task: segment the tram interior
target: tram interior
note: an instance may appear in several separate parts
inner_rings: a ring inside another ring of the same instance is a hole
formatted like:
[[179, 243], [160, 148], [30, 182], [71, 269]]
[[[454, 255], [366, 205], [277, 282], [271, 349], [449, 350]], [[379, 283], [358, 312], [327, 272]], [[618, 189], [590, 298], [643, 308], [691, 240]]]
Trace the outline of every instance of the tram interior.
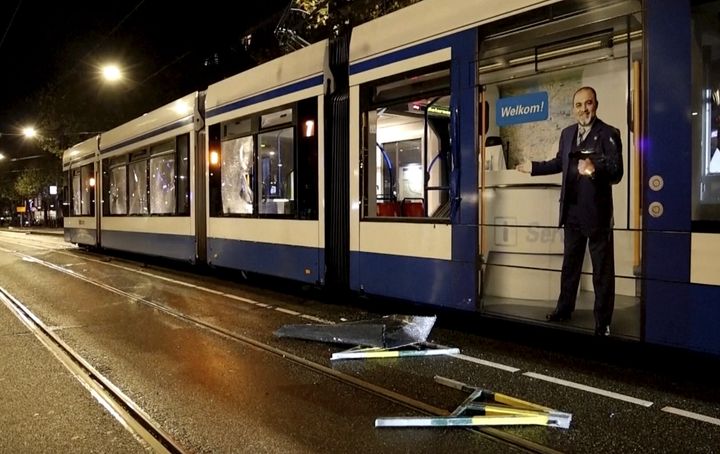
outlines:
[[[616, 297], [611, 331], [613, 335], [634, 338], [641, 337], [641, 300], [639, 279], [641, 238], [636, 187], [640, 182], [635, 155], [634, 133], [628, 111], [632, 106], [634, 62], [641, 60], [640, 27], [637, 18], [611, 17], [587, 27], [581, 14], [565, 23], [561, 40], [551, 32], [543, 33], [542, 27], [508, 36], [493, 38], [497, 30], [486, 30], [480, 47], [479, 66], [479, 98], [485, 105], [487, 131], [481, 135], [479, 143], [486, 143], [479, 151], [480, 243], [481, 268], [479, 272], [481, 311], [488, 315], [545, 323], [545, 315], [554, 309], [559, 292], [563, 250], [563, 230], [557, 227], [561, 181], [561, 174], [538, 177], [520, 173], [513, 168], [524, 160], [544, 161], [556, 156], [561, 129], [575, 123], [572, 108], [572, 96], [579, 87], [590, 86], [596, 90], [598, 99], [597, 117], [620, 129], [623, 148], [624, 178], [613, 187]], [[589, 253], [586, 254], [576, 307], [571, 321], [562, 323], [566, 329], [594, 330], [592, 269]], [[510, 124], [500, 122], [496, 109], [500, 100], [519, 99], [524, 96], [540, 96], [547, 100], [547, 109], [542, 117]]]

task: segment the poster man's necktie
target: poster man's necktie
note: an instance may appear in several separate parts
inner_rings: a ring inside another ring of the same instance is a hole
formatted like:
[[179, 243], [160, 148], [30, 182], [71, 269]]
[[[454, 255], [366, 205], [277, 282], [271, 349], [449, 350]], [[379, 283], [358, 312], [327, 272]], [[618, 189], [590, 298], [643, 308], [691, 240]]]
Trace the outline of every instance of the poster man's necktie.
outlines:
[[589, 129], [581, 126], [579, 126], [578, 131], [577, 144], [580, 145], [583, 141]]

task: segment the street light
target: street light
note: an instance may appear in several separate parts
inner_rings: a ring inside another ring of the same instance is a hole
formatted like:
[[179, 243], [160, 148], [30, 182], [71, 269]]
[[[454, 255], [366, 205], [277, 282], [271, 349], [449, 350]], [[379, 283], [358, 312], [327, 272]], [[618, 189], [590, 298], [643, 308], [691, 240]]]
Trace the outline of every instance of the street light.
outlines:
[[116, 82], [122, 79], [122, 73], [119, 67], [115, 64], [107, 64], [101, 68], [101, 72], [103, 77], [106, 81], [112, 82]]
[[26, 138], [32, 138], [36, 136], [37, 136], [37, 130], [32, 126], [27, 126], [23, 128], [22, 129], [20, 133], [14, 133], [0, 132], [0, 137], [5, 136], [23, 136]]

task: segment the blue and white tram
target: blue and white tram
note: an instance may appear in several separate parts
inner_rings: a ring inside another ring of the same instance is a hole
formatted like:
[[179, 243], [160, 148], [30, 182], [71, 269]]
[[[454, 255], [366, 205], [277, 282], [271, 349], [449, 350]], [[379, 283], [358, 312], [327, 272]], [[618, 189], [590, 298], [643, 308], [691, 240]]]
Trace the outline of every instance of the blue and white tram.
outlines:
[[[98, 226], [95, 246], [180, 260], [196, 261], [196, 222], [198, 211], [190, 208], [194, 182], [191, 178], [196, 166], [196, 134], [198, 102], [198, 93], [193, 93], [118, 127], [101, 134], [98, 141], [95, 166], [97, 175], [95, 214]], [[204, 216], [200, 213], [200, 220], [204, 222]]]
[[97, 246], [98, 232], [98, 227], [96, 215], [96, 188], [98, 137], [94, 136], [72, 147], [64, 152], [62, 161], [63, 169], [66, 175], [67, 185], [65, 190], [64, 217], [64, 239], [69, 242], [92, 247]]
[[[507, 0], [502, 2], [426, 0], [354, 28], [351, 35], [315, 44], [222, 81], [182, 100], [197, 104], [187, 116], [164, 114], [172, 104], [67, 150], [63, 163], [68, 175], [71, 216], [65, 219], [68, 241], [176, 258], [432, 305], [479, 312], [487, 316], [541, 324], [558, 297], [563, 238], [557, 223], [560, 176], [531, 177], [512, 170], [519, 161], [549, 159], [557, 152], [559, 130], [574, 122], [570, 104], [575, 89], [589, 85], [598, 92], [598, 116], [621, 131], [625, 176], [613, 189], [615, 212], [616, 299], [612, 335], [720, 355], [720, 260], [720, 155], [717, 138], [720, 97], [718, 0], [612, 0], [600, 3], [580, 0]], [[592, 332], [593, 272], [587, 259], [572, 321], [555, 327]], [[89, 177], [100, 177], [93, 191]]]
[[196, 122], [194, 116], [197, 111], [198, 93], [192, 93], [172, 103], [102, 134], [99, 143], [99, 157], [101, 172], [102, 208], [99, 212], [100, 222], [100, 246], [107, 248], [191, 261], [195, 260], [195, 219], [197, 212], [190, 209], [193, 181], [191, 177], [194, 167], [196, 137], [195, 133]]
[[324, 271], [323, 245], [324, 213], [320, 212], [323, 178], [318, 169], [323, 159], [323, 121], [324, 65], [328, 43], [324, 41], [229, 78], [208, 87], [205, 99], [205, 112], [209, 154], [207, 230], [207, 260], [210, 265], [249, 271], [307, 282], [322, 282]]

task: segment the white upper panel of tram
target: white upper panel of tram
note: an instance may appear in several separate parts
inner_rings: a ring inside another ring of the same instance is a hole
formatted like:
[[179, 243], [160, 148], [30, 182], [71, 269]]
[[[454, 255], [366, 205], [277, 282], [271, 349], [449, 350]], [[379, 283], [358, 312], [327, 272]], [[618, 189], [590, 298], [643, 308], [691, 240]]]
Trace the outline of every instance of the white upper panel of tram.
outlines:
[[198, 92], [194, 92], [110, 130], [101, 135], [100, 147], [101, 153], [108, 153], [129, 146], [136, 148], [143, 146], [150, 142], [154, 142], [192, 130], [193, 124], [193, 115], [197, 102]]
[[260, 110], [323, 94], [323, 74], [329, 42], [325, 40], [263, 64], [211, 85], [208, 87], [205, 101], [207, 124], [213, 124], [254, 111]]
[[560, 0], [457, 0], [453, 1], [443, 0], [425, 0], [356, 27], [353, 31], [350, 47], [350, 62], [355, 63], [372, 58], [426, 41], [461, 31], [465, 29], [554, 3]]
[[96, 153], [98, 150], [98, 140], [97, 135], [91, 138], [79, 143], [64, 151], [63, 156], [63, 170], [68, 170], [70, 166], [74, 167], [85, 164], [89, 160], [94, 160]]

